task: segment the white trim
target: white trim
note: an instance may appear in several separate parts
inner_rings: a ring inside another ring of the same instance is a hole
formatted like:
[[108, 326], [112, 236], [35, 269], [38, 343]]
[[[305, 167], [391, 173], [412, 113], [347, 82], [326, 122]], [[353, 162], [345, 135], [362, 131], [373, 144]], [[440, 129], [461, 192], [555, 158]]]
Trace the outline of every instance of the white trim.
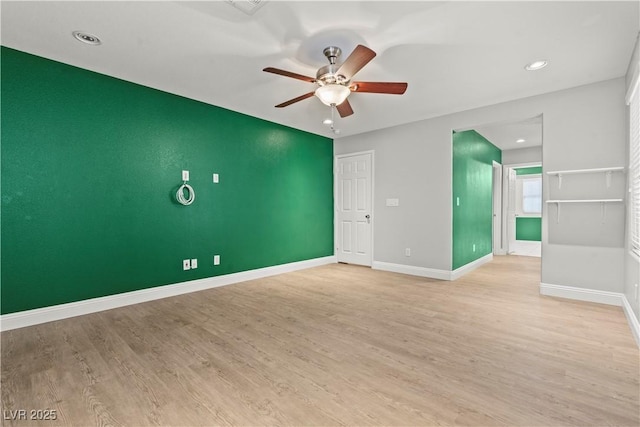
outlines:
[[[492, 251], [494, 255], [502, 255], [507, 253], [504, 249], [503, 227], [502, 225], [503, 219], [503, 169], [502, 164], [492, 160]], [[497, 174], [499, 179], [495, 180]]]
[[640, 78], [640, 32], [637, 34], [632, 56], [629, 65], [628, 65], [626, 74], [627, 76], [632, 73], [632, 77], [629, 82], [626, 93], [625, 100], [628, 106], [631, 99], [635, 92], [640, 86], [639, 82]]
[[482, 265], [492, 261], [493, 259], [493, 255], [494, 254], [490, 253], [476, 260], [462, 266], [455, 270], [451, 271], [451, 280], [456, 280], [466, 274], [476, 269]]
[[625, 294], [613, 292], [573, 287], [569, 286], [548, 284], [540, 282], [540, 294], [548, 296], [598, 303], [622, 307], [637, 345], [640, 347], [640, 324], [630, 304], [627, 299]]
[[421, 267], [377, 261], [373, 262], [372, 268], [376, 270], [390, 271], [398, 273], [411, 275], [449, 281], [456, 280], [464, 275], [486, 263], [493, 260], [493, 254], [490, 253], [453, 271]]
[[624, 294], [620, 293], [575, 287], [569, 286], [549, 284], [540, 282], [540, 294], [550, 296], [570, 299], [619, 306], [623, 305], [622, 299]]
[[635, 94], [638, 89], [639, 91], [640, 85], [640, 66], [636, 66], [634, 74], [627, 89], [625, 97], [625, 102], [627, 106], [630, 105], [631, 100]]
[[258, 269], [167, 285], [69, 303], [8, 314], [0, 316], [0, 330], [5, 331], [68, 318], [135, 304], [179, 295], [242, 282], [281, 274], [323, 265], [337, 263], [335, 255], [319, 258], [268, 267]]
[[445, 270], [427, 268], [407, 265], [390, 263], [378, 261], [374, 261], [371, 269], [378, 270], [387, 271], [410, 275], [430, 278], [442, 280], [451, 280], [451, 271]]
[[633, 310], [628, 300], [624, 294], [622, 300], [622, 305], [623, 309], [628, 321], [629, 325], [638, 347], [640, 347], [640, 323]]
[[[538, 167], [542, 167], [542, 162], [540, 161], [535, 161], [533, 162], [516, 163], [512, 164], [503, 164], [503, 168], [519, 169], [524, 168]], [[532, 146], [534, 147], [530, 147], [528, 148], [539, 147], [537, 146]]]

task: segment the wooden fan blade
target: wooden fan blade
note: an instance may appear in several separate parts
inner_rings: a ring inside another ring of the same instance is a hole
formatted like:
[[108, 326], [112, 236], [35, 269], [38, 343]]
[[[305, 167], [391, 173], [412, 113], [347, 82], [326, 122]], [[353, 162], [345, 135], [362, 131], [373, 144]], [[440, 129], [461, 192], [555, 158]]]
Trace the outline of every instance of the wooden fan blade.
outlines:
[[342, 118], [352, 115], [354, 112], [347, 98], [341, 104], [336, 106], [336, 108], [339, 114]]
[[310, 92], [308, 93], [300, 96], [287, 101], [282, 103], [275, 106], [277, 108], [282, 108], [311, 97], [314, 96], [315, 92]]
[[392, 82], [353, 82], [350, 86], [351, 92], [377, 93], [390, 94], [397, 94], [399, 95], [404, 94], [408, 86], [408, 83]]
[[343, 75], [349, 80], [370, 61], [376, 56], [376, 53], [372, 50], [362, 45], [358, 45], [337, 71], [336, 74]]
[[314, 78], [295, 73], [271, 67], [268, 67], [263, 69], [263, 71], [280, 75], [297, 79], [305, 81], [312, 83], [315, 83], [316, 79]]

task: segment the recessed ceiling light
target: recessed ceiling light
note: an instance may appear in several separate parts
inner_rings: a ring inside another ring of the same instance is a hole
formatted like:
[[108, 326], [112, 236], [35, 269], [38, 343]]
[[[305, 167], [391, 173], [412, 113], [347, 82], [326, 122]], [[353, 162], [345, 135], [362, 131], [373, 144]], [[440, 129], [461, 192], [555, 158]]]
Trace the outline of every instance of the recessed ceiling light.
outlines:
[[101, 44], [101, 40], [96, 36], [82, 31], [74, 31], [72, 34], [77, 40], [87, 44], [94, 45], [99, 45]]
[[524, 143], [525, 141], [525, 139], [519, 138], [521, 139], [517, 139], [516, 142], [517, 143]]
[[544, 60], [540, 60], [529, 63], [524, 67], [528, 71], [534, 71], [539, 70], [547, 66], [548, 65], [548, 61]]

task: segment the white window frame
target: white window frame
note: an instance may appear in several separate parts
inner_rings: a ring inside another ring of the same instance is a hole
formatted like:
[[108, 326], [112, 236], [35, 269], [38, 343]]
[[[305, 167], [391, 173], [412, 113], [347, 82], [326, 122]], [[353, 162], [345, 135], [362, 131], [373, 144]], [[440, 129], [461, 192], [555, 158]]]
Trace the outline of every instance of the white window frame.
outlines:
[[[541, 175], [533, 175], [529, 176], [525, 175], [522, 179], [522, 213], [530, 215], [540, 216], [542, 212], [542, 179]], [[540, 191], [539, 196], [540, 202], [537, 210], [533, 211], [527, 211], [525, 208], [526, 204], [525, 201], [527, 197], [524, 190], [527, 181], [535, 181], [539, 183]]]
[[528, 175], [517, 175], [515, 185], [515, 212], [517, 217], [525, 217], [540, 218], [542, 215], [542, 194], [541, 197], [541, 203], [540, 212], [525, 212], [524, 207], [524, 182], [527, 180], [540, 179], [541, 185], [541, 192], [542, 190], [542, 174], [530, 174]]

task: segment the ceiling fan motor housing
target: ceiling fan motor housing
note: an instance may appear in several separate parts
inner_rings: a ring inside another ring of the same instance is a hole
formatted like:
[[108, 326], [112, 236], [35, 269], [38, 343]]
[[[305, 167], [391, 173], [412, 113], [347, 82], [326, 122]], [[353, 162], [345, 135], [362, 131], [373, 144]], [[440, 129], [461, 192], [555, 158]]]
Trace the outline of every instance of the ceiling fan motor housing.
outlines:
[[316, 78], [319, 85], [323, 86], [327, 84], [345, 84], [349, 81], [345, 76], [337, 74], [339, 67], [336, 63], [342, 52], [340, 48], [335, 46], [329, 46], [324, 49], [323, 53], [328, 59], [330, 64], [322, 67], [317, 71]]
[[332, 84], [345, 84], [349, 81], [345, 76], [337, 74], [339, 66], [335, 64], [331, 64], [322, 67], [318, 70], [316, 77], [317, 83], [321, 85]]

